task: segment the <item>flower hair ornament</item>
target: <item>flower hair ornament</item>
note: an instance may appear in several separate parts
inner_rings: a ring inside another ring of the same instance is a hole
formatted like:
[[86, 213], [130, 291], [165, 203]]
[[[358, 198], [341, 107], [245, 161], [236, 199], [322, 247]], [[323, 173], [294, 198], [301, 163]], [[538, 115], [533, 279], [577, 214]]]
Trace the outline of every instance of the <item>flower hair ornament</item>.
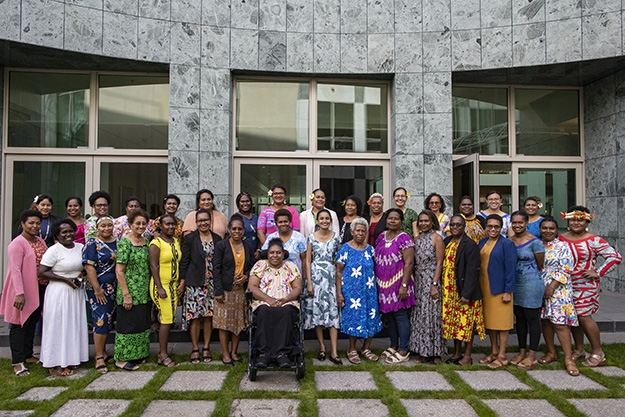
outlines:
[[586, 221], [590, 222], [594, 219], [594, 215], [591, 214], [585, 211], [576, 210], [567, 213], [561, 212], [562, 219], [565, 220], [586, 220]]
[[538, 203], [538, 207], [540, 210], [543, 206], [543, 203], [541, 202]]
[[346, 202], [346, 200], [343, 200], [340, 202], [341, 206], [345, 206]]
[[272, 189], [271, 191], [270, 189], [267, 193], [268, 196], [271, 197], [273, 193]]
[[370, 206], [371, 206], [371, 202], [369, 198], [366, 202], [367, 205]]
[[406, 194], [406, 198], [410, 198], [411, 197], [410, 193], [407, 192]]
[[309, 195], [309, 199], [312, 201], [314, 198], [314, 193], [312, 193]]
[[37, 204], [39, 199], [39, 195], [36, 195], [33, 200], [34, 203]]

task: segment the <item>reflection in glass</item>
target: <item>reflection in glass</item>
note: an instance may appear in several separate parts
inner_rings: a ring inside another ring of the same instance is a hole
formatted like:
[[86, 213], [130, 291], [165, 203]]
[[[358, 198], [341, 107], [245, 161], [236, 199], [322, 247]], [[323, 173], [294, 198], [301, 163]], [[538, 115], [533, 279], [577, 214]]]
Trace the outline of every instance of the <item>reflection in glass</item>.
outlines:
[[370, 215], [369, 207], [366, 202], [370, 195], [376, 192], [383, 194], [383, 168], [380, 166], [344, 166], [346, 165], [326, 166], [325, 165], [320, 167], [319, 171], [320, 175], [320, 187], [326, 194], [326, 206], [337, 212], [338, 216], [345, 216], [345, 211], [342, 202], [347, 197], [351, 195], [355, 195], [359, 197], [363, 203], [363, 213], [359, 213], [363, 216]]
[[516, 138], [518, 155], [573, 156], [580, 156], [579, 95], [579, 90], [522, 89], [516, 88], [515, 95]]
[[167, 149], [168, 143], [169, 85], [168, 77], [101, 75], [99, 79], [98, 128], [98, 148], [126, 149]]
[[266, 82], [242, 82], [237, 82], [236, 99], [236, 149], [243, 151], [248, 150], [271, 151], [297, 151], [308, 150], [309, 113], [309, 87], [308, 83]]
[[501, 210], [509, 215], [512, 211], [512, 186], [511, 163], [502, 163], [480, 162], [479, 166], [480, 170], [479, 180], [480, 190], [480, 204], [476, 211], [487, 209], [486, 195], [491, 191], [498, 191], [502, 196]]
[[307, 194], [306, 185], [306, 165], [273, 165], [241, 164], [241, 177], [240, 190], [248, 192], [252, 196], [253, 212], [259, 215], [263, 208], [270, 204], [270, 199], [267, 194], [273, 185], [278, 183], [284, 185], [287, 190], [287, 197], [286, 204], [295, 208], [300, 213], [306, 209], [306, 198]]
[[24, 210], [29, 208], [35, 196], [39, 194], [46, 194], [52, 197], [54, 201], [52, 211], [53, 215], [63, 218], [67, 217], [64, 202], [66, 198], [73, 195], [80, 197], [85, 201], [85, 162], [43, 162], [15, 161], [13, 165], [12, 227], [12, 237], [16, 234], [19, 223], [19, 214]]
[[[509, 151], [508, 146], [508, 123], [507, 88], [461, 87], [453, 87], [452, 92], [453, 120], [453, 154], [468, 154], [479, 153], [483, 155], [507, 155]], [[432, 141], [437, 138], [428, 138]]]
[[339, 152], [357, 152], [386, 153], [388, 140], [387, 105], [387, 85], [358, 85], [318, 84], [317, 89], [318, 123], [317, 129], [318, 141], [318, 151]]
[[11, 71], [9, 78], [8, 139], [8, 146], [15, 147], [78, 148], [88, 146], [89, 122], [89, 94], [90, 78], [89, 74], [59, 74], [51, 73], [19, 72]]
[[[126, 214], [124, 204], [125, 199], [130, 196], [138, 196], [142, 203], [142, 208], [146, 210], [152, 220], [162, 214], [162, 199], [167, 193], [167, 163], [101, 163], [100, 182], [100, 189], [106, 190], [111, 194], [112, 200], [109, 210], [109, 214], [115, 217]], [[178, 213], [178, 217], [184, 218], [185, 213]]]

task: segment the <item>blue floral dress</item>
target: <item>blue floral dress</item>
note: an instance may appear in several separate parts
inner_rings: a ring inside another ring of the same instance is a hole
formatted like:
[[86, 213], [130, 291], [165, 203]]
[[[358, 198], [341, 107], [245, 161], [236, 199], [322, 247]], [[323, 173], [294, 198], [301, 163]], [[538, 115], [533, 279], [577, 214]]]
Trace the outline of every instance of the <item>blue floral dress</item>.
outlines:
[[340, 245], [340, 239], [336, 232], [328, 242], [321, 242], [314, 237], [314, 234], [309, 234], [306, 244], [312, 246], [311, 270], [310, 278], [312, 282], [314, 293], [312, 297], [308, 294], [306, 288], [304, 288], [305, 297], [303, 301], [302, 310], [304, 314], [304, 325], [305, 329], [311, 329], [317, 326], [340, 328], [340, 320], [336, 297], [336, 281], [335, 277], [336, 269], [335, 262], [335, 257]]
[[544, 268], [541, 274], [545, 287], [549, 286], [553, 280], [557, 281], [561, 284], [554, 291], [552, 295], [549, 299], [544, 299], [541, 311], [541, 319], [547, 319], [556, 324], [571, 326], [579, 326], [578, 319], [573, 302], [573, 291], [572, 286], [571, 273], [575, 263], [573, 255], [568, 244], [565, 243], [556, 238], [545, 247], [545, 255]]
[[94, 289], [88, 281], [85, 287], [92, 313], [93, 330], [95, 334], [107, 334], [110, 330], [113, 312], [116, 305], [116, 285], [117, 283], [115, 271], [116, 263], [117, 240], [107, 243], [95, 238], [89, 239], [83, 249], [82, 258], [83, 265], [89, 265], [95, 268], [100, 288], [104, 290], [106, 299], [106, 304], [100, 304], [97, 300]]
[[[300, 233], [294, 230], [290, 238], [284, 245], [284, 249], [289, 252], [289, 256], [288, 260], [294, 262], [300, 271], [302, 270], [302, 265], [301, 261], [300, 254], [306, 252], [306, 238]], [[280, 239], [279, 232], [275, 232], [269, 235], [268, 235], [266, 240], [262, 247], [263, 251], [264, 250], [268, 249], [268, 245], [271, 240], [276, 238]]]
[[337, 263], [344, 265], [342, 276], [342, 291], [345, 301], [345, 305], [342, 309], [341, 332], [351, 336], [366, 338], [374, 336], [382, 329], [382, 325], [378, 305], [378, 297], [373, 258], [374, 250], [371, 245], [362, 250], [353, 249], [347, 242], [341, 246], [337, 254]]
[[538, 238], [534, 238], [529, 241], [521, 245], [517, 246], [516, 289], [513, 299], [514, 305], [532, 309], [541, 307], [545, 288], [542, 280], [540, 271], [538, 269], [535, 257], [535, 253], [543, 253], [545, 250], [544, 246]]

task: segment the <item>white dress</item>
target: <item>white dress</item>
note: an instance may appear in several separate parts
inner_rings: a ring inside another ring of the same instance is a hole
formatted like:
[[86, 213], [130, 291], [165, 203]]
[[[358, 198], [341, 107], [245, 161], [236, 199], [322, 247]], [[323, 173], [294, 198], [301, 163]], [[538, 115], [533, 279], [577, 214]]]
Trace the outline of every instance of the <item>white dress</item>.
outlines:
[[[312, 208], [304, 211], [300, 214], [300, 233], [307, 239], [309, 235], [315, 231], [316, 222], [314, 217], [312, 213]], [[337, 214], [332, 210], [325, 208], [330, 212], [332, 223], [329, 229], [337, 234], [340, 230], [339, 223]]]
[[[88, 335], [86, 314], [85, 293], [83, 288], [74, 289], [60, 281], [50, 281], [46, 289], [43, 308], [43, 326], [40, 359], [44, 368], [75, 366], [89, 360], [88, 351]], [[75, 243], [72, 249], [65, 248], [61, 243], [57, 243], [46, 251], [41, 261], [41, 265], [49, 266], [55, 274], [67, 278], [77, 277], [83, 271], [82, 258], [83, 244]]]

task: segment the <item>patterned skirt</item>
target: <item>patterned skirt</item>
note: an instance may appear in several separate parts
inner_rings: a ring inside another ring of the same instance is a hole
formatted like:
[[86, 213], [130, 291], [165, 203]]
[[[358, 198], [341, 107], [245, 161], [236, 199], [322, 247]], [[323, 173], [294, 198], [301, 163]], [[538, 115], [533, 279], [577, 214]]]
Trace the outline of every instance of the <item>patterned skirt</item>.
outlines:
[[482, 300], [469, 301], [466, 305], [461, 304], [459, 295], [457, 291], [455, 276], [448, 273], [448, 270], [444, 270], [443, 277], [442, 297], [443, 327], [443, 337], [446, 339], [454, 339], [466, 342], [472, 340], [474, 331], [476, 331], [482, 341], [486, 337], [483, 314]]
[[198, 286], [187, 286], [184, 295], [182, 329], [187, 330], [190, 321], [196, 319], [211, 317], [213, 316], [214, 292], [213, 286], [209, 284], [210, 285]]
[[246, 328], [248, 323], [247, 316], [247, 310], [244, 289], [241, 285], [239, 288], [233, 288], [232, 291], [224, 291], [224, 303], [215, 302], [213, 316], [213, 328], [229, 331], [237, 335]]

